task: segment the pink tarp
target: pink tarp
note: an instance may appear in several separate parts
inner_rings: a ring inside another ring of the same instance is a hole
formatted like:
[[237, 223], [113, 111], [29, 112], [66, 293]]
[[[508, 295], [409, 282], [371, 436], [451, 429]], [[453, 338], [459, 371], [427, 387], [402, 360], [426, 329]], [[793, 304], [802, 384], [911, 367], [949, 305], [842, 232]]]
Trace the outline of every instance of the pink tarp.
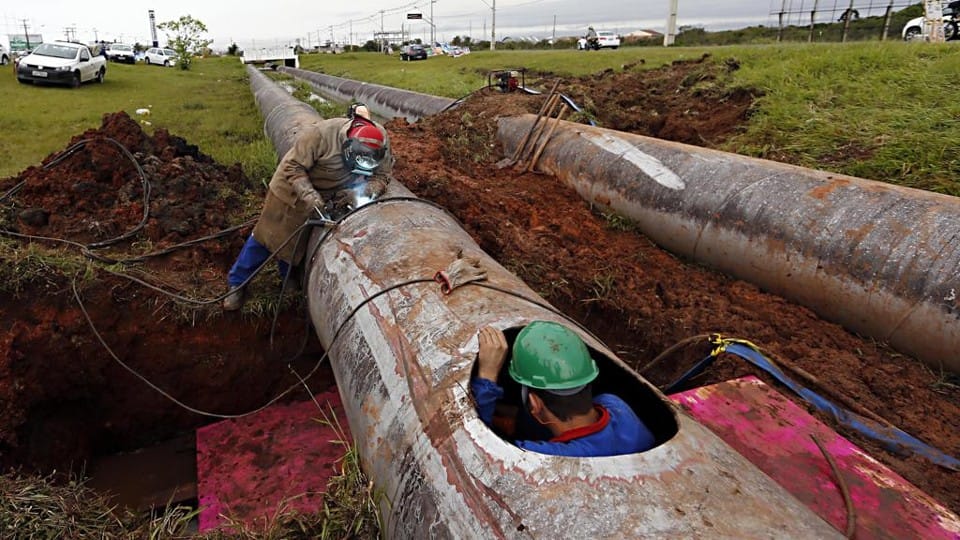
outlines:
[[[351, 439], [337, 390], [333, 389], [316, 396], [322, 411], [312, 401], [274, 405], [251, 416], [223, 421], [197, 429], [197, 466], [199, 503], [202, 509], [199, 518], [199, 528], [201, 532], [216, 528], [224, 523], [226, 517], [253, 526], [286, 509], [315, 512], [322, 508], [322, 496], [329, 478], [337, 472], [340, 458], [344, 455]], [[321, 420], [338, 418], [344, 433], [340, 434]]]
[[847, 516], [846, 506], [833, 472], [811, 437], [815, 435], [835, 461], [849, 488], [856, 515], [856, 538], [870, 539], [891, 538], [960, 539], [960, 518], [776, 391], [753, 376], [671, 395], [673, 400], [838, 530], [845, 531]]

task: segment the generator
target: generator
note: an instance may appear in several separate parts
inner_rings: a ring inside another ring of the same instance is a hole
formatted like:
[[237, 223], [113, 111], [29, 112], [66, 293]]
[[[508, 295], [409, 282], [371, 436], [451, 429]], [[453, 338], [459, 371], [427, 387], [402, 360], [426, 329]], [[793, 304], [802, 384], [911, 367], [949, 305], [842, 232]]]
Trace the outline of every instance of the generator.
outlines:
[[516, 69], [512, 69], [492, 71], [488, 73], [488, 88], [495, 88], [502, 92], [512, 92], [525, 87], [525, 68], [520, 68]]

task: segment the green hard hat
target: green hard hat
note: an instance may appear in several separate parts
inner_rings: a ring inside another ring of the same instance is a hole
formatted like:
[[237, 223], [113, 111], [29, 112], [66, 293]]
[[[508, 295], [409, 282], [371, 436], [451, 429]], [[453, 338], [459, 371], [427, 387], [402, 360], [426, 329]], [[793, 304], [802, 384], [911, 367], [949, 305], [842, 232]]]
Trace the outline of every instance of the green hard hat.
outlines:
[[548, 390], [563, 390], [581, 387], [593, 381], [600, 372], [582, 339], [576, 334], [561, 324], [547, 321], [533, 321], [520, 331], [512, 347], [512, 359], [507, 372], [517, 383], [534, 388]]

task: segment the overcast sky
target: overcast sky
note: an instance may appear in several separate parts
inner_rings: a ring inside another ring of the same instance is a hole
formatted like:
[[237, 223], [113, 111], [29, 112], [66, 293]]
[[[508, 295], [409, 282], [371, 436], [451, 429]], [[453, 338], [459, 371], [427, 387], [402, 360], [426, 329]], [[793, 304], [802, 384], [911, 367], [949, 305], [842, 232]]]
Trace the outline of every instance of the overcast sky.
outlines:
[[[153, 4], [128, 0], [120, 1], [34, 0], [21, 2], [5, 2], [0, 12], [0, 42], [7, 43], [7, 34], [23, 34], [24, 19], [30, 34], [41, 34], [44, 40], [63, 39], [68, 33], [77, 40], [88, 42], [97, 39], [147, 44], [151, 42], [148, 10], [153, 9], [158, 23], [189, 15], [205, 23], [214, 48], [224, 49], [234, 41], [243, 47], [291, 44], [298, 39], [306, 46], [333, 38], [340, 43], [349, 40], [352, 33], [354, 43], [361, 44], [371, 38], [374, 31], [408, 31], [412, 37], [429, 37], [431, 6], [439, 40], [448, 40], [457, 35], [470, 35], [475, 39], [489, 39], [494, 18], [491, 4], [496, 1], [496, 37], [534, 35], [548, 38], [556, 30], [556, 36], [583, 34], [587, 25], [627, 33], [640, 29], [665, 30], [669, 0], [448, 0], [397, 2], [382, 0], [273, 0], [253, 3], [234, 0], [167, 0]], [[786, 4], [788, 11], [809, 11], [814, 0], [679, 0], [678, 25], [701, 26], [709, 30], [728, 29], [760, 24], [777, 25], [777, 17], [773, 13]], [[810, 15], [792, 15], [795, 24], [807, 24]], [[407, 13], [423, 13], [423, 21], [407, 20]], [[833, 9], [835, 2], [820, 0], [821, 9]], [[158, 30], [158, 37], [163, 45], [166, 37]], [[837, 19], [824, 12], [824, 20]]]

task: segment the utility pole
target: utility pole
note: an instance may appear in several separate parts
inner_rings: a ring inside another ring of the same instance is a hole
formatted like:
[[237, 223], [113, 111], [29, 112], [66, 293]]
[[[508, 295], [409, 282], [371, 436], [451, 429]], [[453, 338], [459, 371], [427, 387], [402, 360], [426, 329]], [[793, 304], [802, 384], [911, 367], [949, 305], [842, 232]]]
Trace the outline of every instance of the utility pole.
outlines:
[[812, 43], [814, 35], [815, 27], [815, 16], [817, 11], [818, 5], [818, 0], [815, 0], [814, 3], [813, 8], [810, 14], [810, 25], [808, 38], [808, 42]]
[[155, 14], [154, 10], [149, 10], [148, 13], [152, 41], [152, 47], [159, 47], [159, 42], [157, 37], [155, 19]]
[[433, 47], [436, 42], [436, 29], [434, 21], [434, 13], [433, 6], [436, 2], [436, 0], [430, 0], [430, 14], [431, 36], [431, 42], [430, 46]]
[[493, 51], [495, 50], [496, 40], [495, 24], [496, 10], [496, 0], [492, 0], [492, 10], [491, 33], [491, 37], [490, 50]]
[[778, 26], [777, 43], [782, 41], [783, 32], [784, 28], [783, 24], [783, 20], [786, 8], [786, 4], [787, 0], [783, 0], [781, 7], [781, 10], [778, 15]]
[[380, 53], [384, 52], [385, 48], [384, 22], [383, 21], [384, 14], [384, 10], [380, 10], [381, 19], [380, 42]]
[[850, 23], [853, 18], [854, 6], [854, 0], [850, 0], [849, 7], [845, 13], [844, 20], [843, 31], [842, 29], [841, 43], [846, 42], [849, 29]]
[[887, 39], [891, 18], [893, 8], [894, 0], [890, 0], [885, 12], [883, 29], [881, 37], [881, 41], [885, 41]]
[[553, 18], [553, 27], [551, 44], [551, 48], [554, 48], [556, 41], [556, 15], [554, 15]]
[[670, 0], [666, 29], [663, 45], [666, 47], [673, 45], [675, 40], [677, 29], [677, 22], [678, 0]]
[[26, 44], [26, 48], [28, 51], [31, 47], [30, 48], [29, 36], [28, 32], [27, 19], [21, 19], [22, 23], [23, 23], [25, 40]]
[[352, 18], [349, 22], [349, 30], [350, 34], [349, 39], [349, 44], [352, 51], [353, 43], [353, 39], [352, 22]]
[[930, 42], [941, 43], [945, 41], [944, 36], [944, 32], [942, 19], [943, 15], [942, 10], [942, 0], [924, 0], [924, 28]]

